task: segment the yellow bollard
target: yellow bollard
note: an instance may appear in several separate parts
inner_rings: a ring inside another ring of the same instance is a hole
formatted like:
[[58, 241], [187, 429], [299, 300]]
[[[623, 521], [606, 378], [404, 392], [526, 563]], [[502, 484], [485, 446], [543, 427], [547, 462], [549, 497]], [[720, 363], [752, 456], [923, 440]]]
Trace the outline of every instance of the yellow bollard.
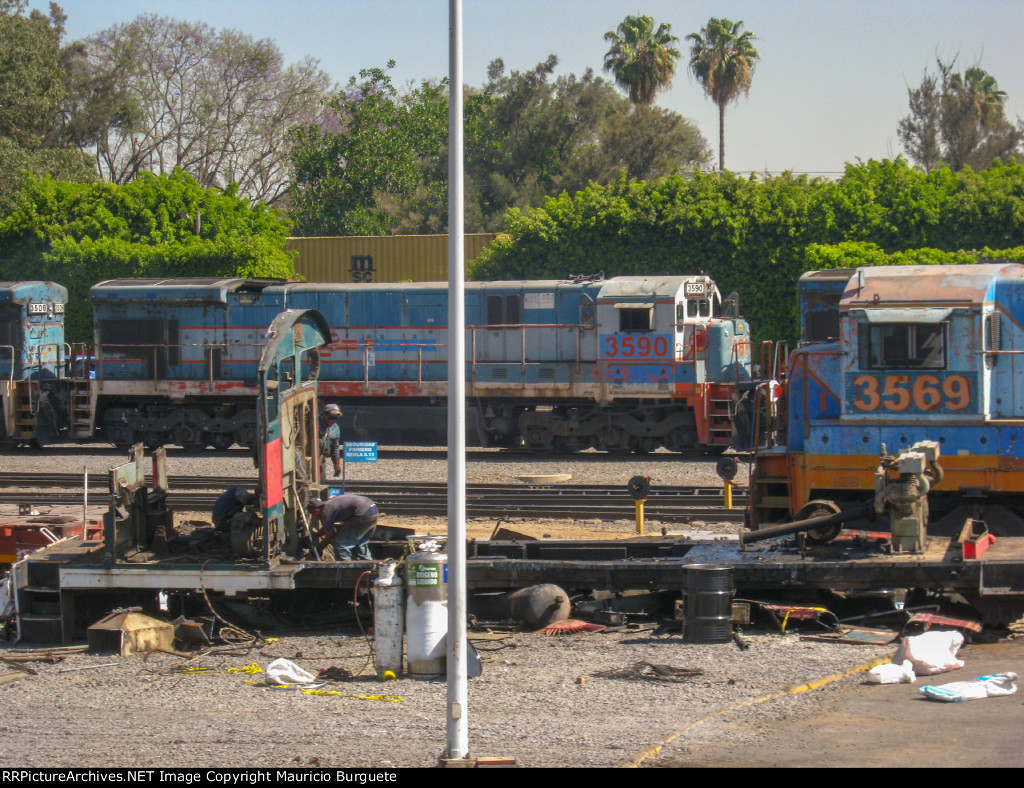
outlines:
[[729, 481], [724, 481], [724, 508], [728, 510], [732, 508], [732, 483]]
[[636, 532], [639, 536], [644, 534], [644, 516], [643, 512], [644, 506], [644, 500], [635, 500]]

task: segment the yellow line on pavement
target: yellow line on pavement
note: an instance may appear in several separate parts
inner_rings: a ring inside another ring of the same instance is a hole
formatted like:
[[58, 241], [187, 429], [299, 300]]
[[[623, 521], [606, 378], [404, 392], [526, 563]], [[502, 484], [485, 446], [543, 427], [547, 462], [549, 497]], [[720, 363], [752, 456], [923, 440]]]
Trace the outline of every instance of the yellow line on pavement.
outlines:
[[645, 760], [660, 753], [663, 747], [698, 726], [728, 713], [776, 699], [815, 690], [855, 674], [868, 671], [876, 666], [891, 662], [890, 658], [880, 658], [842, 673], [836, 673], [794, 686], [777, 693], [741, 703], [714, 713], [688, 724], [670, 735], [657, 744], [639, 753], [619, 766], [623, 768], [637, 768]]

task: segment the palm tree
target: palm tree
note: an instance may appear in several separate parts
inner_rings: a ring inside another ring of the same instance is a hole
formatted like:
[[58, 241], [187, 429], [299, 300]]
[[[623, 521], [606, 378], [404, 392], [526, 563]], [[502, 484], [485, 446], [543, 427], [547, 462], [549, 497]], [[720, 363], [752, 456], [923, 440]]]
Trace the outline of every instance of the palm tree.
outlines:
[[1000, 89], [994, 77], [978, 66], [967, 68], [963, 75], [952, 71], [953, 64], [943, 64], [940, 60], [944, 89], [941, 108], [940, 125], [946, 145], [945, 161], [954, 172], [972, 164], [979, 157], [986, 167], [985, 157], [991, 162], [992, 155], [987, 152], [978, 155], [988, 134], [997, 130], [1001, 123], [1005, 124], [1004, 106], [1007, 96], [1006, 92]]
[[651, 106], [658, 92], [670, 86], [681, 52], [673, 46], [679, 39], [670, 33], [670, 25], [662, 23], [654, 31], [654, 20], [648, 16], [627, 16], [616, 30], [606, 33], [604, 38], [612, 44], [604, 60], [604, 70], [612, 73], [616, 83], [627, 91], [630, 100], [634, 105]]
[[752, 43], [755, 37], [751, 32], [742, 32], [743, 21], [734, 23], [727, 19], [711, 18], [701, 32], [688, 35], [687, 39], [691, 44], [689, 70], [703, 86], [705, 93], [718, 105], [720, 126], [719, 141], [719, 169], [724, 171], [724, 117], [726, 105], [737, 98], [741, 92], [745, 95], [749, 93], [754, 69], [759, 56]]

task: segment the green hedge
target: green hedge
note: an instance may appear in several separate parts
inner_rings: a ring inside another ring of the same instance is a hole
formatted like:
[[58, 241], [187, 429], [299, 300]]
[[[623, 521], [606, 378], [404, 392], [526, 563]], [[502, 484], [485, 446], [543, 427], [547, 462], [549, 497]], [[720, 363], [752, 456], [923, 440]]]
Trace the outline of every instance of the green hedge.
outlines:
[[547, 199], [543, 208], [508, 213], [505, 232], [474, 262], [469, 276], [477, 280], [557, 278], [603, 271], [606, 276], [661, 273], [686, 274], [703, 272], [713, 277], [723, 292], [738, 291], [743, 314], [751, 321], [756, 339], [796, 339], [799, 325], [795, 293], [797, 278], [808, 269], [869, 265], [965, 263], [985, 259], [1021, 260], [1024, 255], [1024, 166], [996, 164], [983, 172], [938, 170], [925, 174], [900, 159], [848, 165], [842, 178], [832, 181], [788, 174], [772, 177], [741, 177], [728, 173], [666, 178], [644, 182], [625, 180]]

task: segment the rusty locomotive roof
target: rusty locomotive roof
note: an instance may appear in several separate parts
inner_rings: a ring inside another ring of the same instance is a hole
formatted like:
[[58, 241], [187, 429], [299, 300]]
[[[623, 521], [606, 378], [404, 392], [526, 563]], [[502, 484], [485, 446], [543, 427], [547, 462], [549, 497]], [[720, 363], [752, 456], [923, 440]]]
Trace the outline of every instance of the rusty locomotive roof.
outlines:
[[885, 306], [910, 305], [918, 303], [959, 305], [983, 303], [992, 300], [996, 284], [1014, 280], [1024, 283], [1024, 266], [1012, 263], [980, 263], [972, 265], [881, 266], [860, 268], [853, 272], [842, 300], [843, 308], [861, 308], [867, 306]]

